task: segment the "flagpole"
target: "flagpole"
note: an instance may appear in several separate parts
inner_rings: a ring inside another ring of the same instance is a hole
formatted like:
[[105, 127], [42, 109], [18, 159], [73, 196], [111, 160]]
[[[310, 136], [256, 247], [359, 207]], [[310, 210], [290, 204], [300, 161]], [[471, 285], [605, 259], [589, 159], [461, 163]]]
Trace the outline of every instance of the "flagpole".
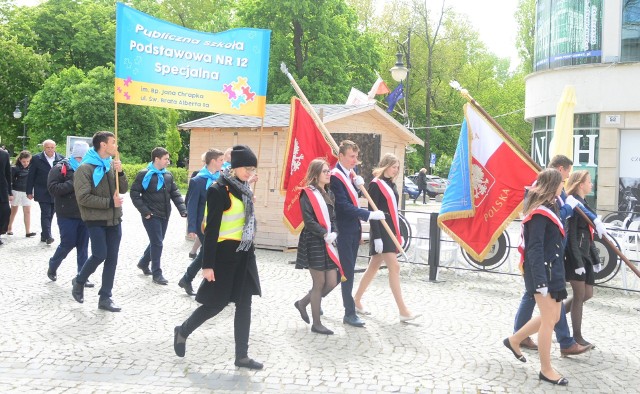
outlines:
[[[114, 121], [114, 136], [117, 147], [118, 137], [118, 112], [117, 101], [114, 101], [115, 109], [114, 114], [115, 116]], [[116, 186], [116, 191], [119, 195], [120, 194], [119, 181], [119, 177], [116, 170], [115, 182]], [[116, 156], [115, 160], [119, 160], [119, 152], [120, 151], [116, 150]]]
[[[529, 161], [532, 166], [538, 171], [543, 170], [520, 145], [495, 121], [469, 93], [466, 89], [462, 89], [460, 85], [455, 81], [451, 81], [450, 86], [456, 90], [476, 109], [491, 123], [494, 127], [522, 156]], [[627, 266], [640, 278], [640, 272], [618, 248], [613, 243], [610, 239], [605, 236], [600, 238], [605, 244], [617, 254], [620, 259], [624, 261]], [[593, 229], [597, 229], [595, 225], [588, 216], [584, 212], [578, 205], [578, 213]]]
[[[325, 138], [329, 143], [336, 154], [339, 152], [339, 148], [328, 130], [311, 105], [306, 97], [293, 77], [289, 72], [284, 62], [281, 65], [281, 70], [288, 78], [291, 84], [312, 117]], [[380, 221], [397, 248], [403, 256], [408, 263], [409, 260], [403, 248], [387, 223], [385, 219]], [[360, 185], [359, 189], [365, 197], [373, 209], [374, 210], [379, 210], [371, 198], [364, 185]]]

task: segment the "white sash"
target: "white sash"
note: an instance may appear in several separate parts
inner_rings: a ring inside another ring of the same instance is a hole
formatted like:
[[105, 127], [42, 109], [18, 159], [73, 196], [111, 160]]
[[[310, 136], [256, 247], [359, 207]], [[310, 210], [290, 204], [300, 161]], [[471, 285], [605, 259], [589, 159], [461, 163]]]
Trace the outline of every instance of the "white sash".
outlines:
[[395, 195], [391, 187], [385, 182], [376, 177], [371, 181], [377, 184], [381, 192], [387, 201], [387, 206], [389, 207], [390, 213], [394, 227], [396, 237], [402, 245], [402, 237], [399, 228], [398, 203]]

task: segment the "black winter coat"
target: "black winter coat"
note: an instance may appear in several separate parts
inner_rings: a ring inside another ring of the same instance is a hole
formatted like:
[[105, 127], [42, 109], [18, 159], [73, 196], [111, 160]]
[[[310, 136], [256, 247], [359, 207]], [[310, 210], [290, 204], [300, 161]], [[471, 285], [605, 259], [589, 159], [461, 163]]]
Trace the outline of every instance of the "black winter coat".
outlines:
[[19, 163], [11, 168], [12, 190], [23, 192], [26, 192], [27, 182], [29, 171], [30, 165], [26, 169]]
[[74, 172], [69, 163], [68, 159], [65, 159], [54, 166], [49, 173], [48, 177], [47, 186], [48, 192], [54, 197], [55, 213], [60, 217], [75, 219], [81, 219], [80, 211], [77, 202], [73, 182], [74, 176]]
[[[304, 223], [304, 227], [299, 237], [296, 262], [296, 268], [309, 268], [323, 270], [337, 267], [329, 256], [326, 249], [324, 237], [328, 231], [319, 223], [310, 200], [305, 191], [302, 189], [299, 200]], [[328, 203], [327, 206], [331, 223], [332, 232], [337, 232], [334, 209], [334, 205]], [[329, 189], [329, 194], [333, 199], [333, 194]]]
[[425, 173], [421, 172], [420, 171], [416, 179], [416, 184], [420, 190], [421, 189], [426, 190], [427, 186], [427, 182], [426, 171]]
[[246, 286], [249, 286], [251, 295], [261, 295], [261, 290], [254, 245], [247, 251], [236, 251], [241, 241], [230, 240], [218, 241], [221, 222], [223, 212], [231, 207], [230, 193], [242, 201], [242, 193], [224, 179], [222, 176], [207, 189], [207, 198], [208, 214], [206, 220], [206, 226], [203, 245], [203, 269], [214, 269], [215, 281], [209, 282], [203, 279], [197, 292], [196, 301], [207, 306], [224, 306], [231, 302], [239, 302]]
[[150, 214], [156, 217], [167, 219], [170, 217], [171, 209], [171, 200], [182, 216], [186, 216], [187, 211], [183, 199], [171, 173], [167, 171], [164, 175], [164, 186], [157, 191], [158, 179], [157, 175], [152, 176], [147, 189], [145, 190], [142, 185], [143, 180], [149, 169], [142, 169], [137, 175], [130, 189], [130, 195], [133, 203], [143, 217], [143, 218]]

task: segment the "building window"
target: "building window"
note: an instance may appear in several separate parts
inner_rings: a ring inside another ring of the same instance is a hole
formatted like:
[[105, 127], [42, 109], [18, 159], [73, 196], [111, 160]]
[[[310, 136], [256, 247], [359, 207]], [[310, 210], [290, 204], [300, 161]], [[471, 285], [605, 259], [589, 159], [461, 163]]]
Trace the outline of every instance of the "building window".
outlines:
[[558, 67], [601, 62], [602, 0], [571, 1], [567, 0], [538, 0], [536, 4], [536, 25], [534, 59], [534, 70], [538, 71]]
[[640, 61], [640, 0], [627, 0], [623, 2], [622, 21], [621, 44], [621, 61]]

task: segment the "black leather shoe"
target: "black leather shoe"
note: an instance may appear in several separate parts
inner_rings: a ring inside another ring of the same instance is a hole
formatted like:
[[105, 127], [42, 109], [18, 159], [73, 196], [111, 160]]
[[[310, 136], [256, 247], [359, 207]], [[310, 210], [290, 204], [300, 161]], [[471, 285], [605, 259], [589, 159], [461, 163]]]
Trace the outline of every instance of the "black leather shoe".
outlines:
[[263, 364], [256, 361], [247, 357], [240, 359], [236, 359], [234, 364], [238, 367], [252, 369], [256, 370], [260, 370], [263, 368]]
[[47, 238], [46, 240], [46, 244], [48, 245], [52, 244], [55, 240], [54, 238]]
[[111, 299], [112, 298], [103, 298], [105, 299], [100, 299], [98, 306], [98, 308], [104, 310], [112, 312], [117, 312], [121, 311], [121, 308], [116, 305]]
[[303, 321], [305, 321], [308, 325], [310, 322], [310, 320], [308, 315], [305, 309], [301, 308], [299, 304], [299, 301], [295, 301], [297, 302], [294, 302], [294, 306], [298, 311]]
[[360, 319], [357, 315], [353, 314], [355, 315], [348, 315], [344, 316], [343, 321], [343, 323], [348, 324], [355, 327], [364, 327], [365, 323], [364, 321]]
[[311, 330], [312, 332], [325, 335], [332, 335], [335, 333], [331, 330], [326, 328], [327, 327], [321, 326], [320, 328], [316, 328], [316, 327], [312, 325]]
[[95, 285], [87, 279], [84, 285], [85, 288], [91, 288], [95, 287]]
[[153, 277], [153, 282], [160, 285], [166, 285], [168, 284], [168, 280], [165, 279], [162, 275], [163, 274], [160, 274]]
[[184, 357], [186, 352], [186, 338], [182, 337], [180, 333], [180, 326], [176, 326], [175, 328], [174, 326], [174, 350], [177, 356], [180, 357]]
[[48, 278], [52, 281], [56, 281], [57, 279], [57, 275], [56, 271], [49, 268], [47, 272], [47, 274]]
[[179, 287], [183, 288], [187, 294], [191, 296], [194, 295], [195, 295], [191, 282], [187, 281], [183, 276], [178, 283]]
[[569, 381], [565, 377], [561, 377], [557, 380], [553, 380], [548, 378], [541, 373], [543, 372], [539, 372], [539, 379], [553, 384], [555, 385], [564, 386], [568, 385]]
[[148, 264], [146, 264], [139, 262], [137, 265], [138, 268], [141, 269], [144, 275], [152, 275], [152, 273], [148, 266]]
[[77, 277], [72, 279], [72, 295], [75, 300], [80, 303], [83, 303], [84, 299], [84, 285], [79, 283], [77, 283]]

